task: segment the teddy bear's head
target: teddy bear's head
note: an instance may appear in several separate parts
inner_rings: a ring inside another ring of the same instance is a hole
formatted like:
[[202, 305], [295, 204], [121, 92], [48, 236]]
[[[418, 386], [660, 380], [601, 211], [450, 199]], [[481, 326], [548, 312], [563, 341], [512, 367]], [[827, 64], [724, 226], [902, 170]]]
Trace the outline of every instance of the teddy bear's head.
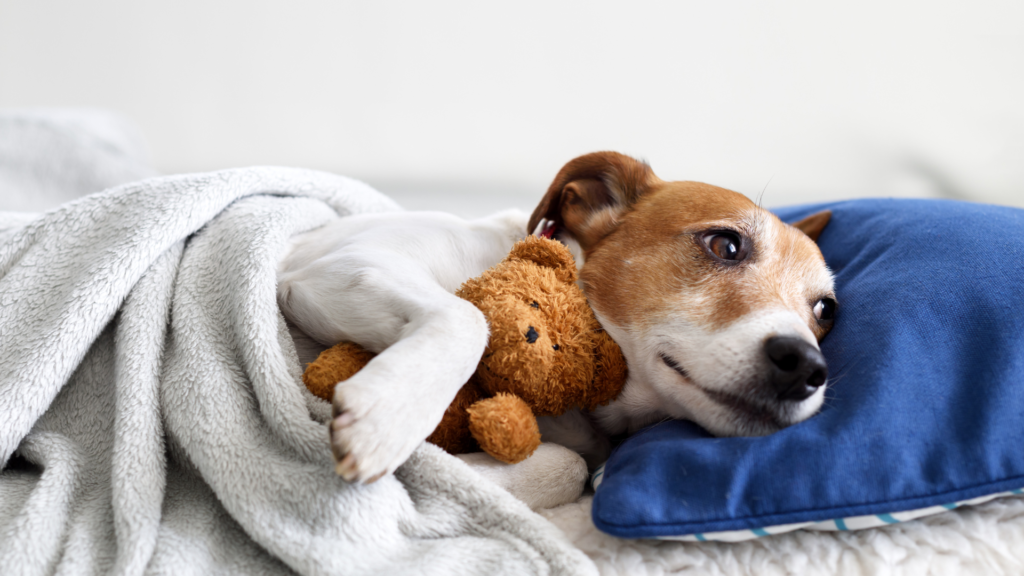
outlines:
[[557, 241], [536, 237], [530, 237], [516, 244], [506, 259], [482, 275], [466, 282], [456, 294], [477, 306], [487, 318], [490, 328], [490, 339], [476, 374], [478, 380], [489, 393], [508, 392], [525, 400], [537, 415], [557, 415], [576, 405], [590, 409], [612, 399], [620, 390], [626, 375], [625, 361], [618, 347], [600, 327], [582, 291], [576, 284], [577, 276], [575, 263], [567, 248]]

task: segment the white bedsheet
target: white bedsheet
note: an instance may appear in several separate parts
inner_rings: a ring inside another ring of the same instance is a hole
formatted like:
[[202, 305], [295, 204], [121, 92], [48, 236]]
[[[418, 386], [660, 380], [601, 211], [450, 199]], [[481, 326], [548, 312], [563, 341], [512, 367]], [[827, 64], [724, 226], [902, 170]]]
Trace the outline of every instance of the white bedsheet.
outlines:
[[916, 576], [929, 574], [955, 576], [1024, 573], [1024, 497], [998, 499], [976, 507], [967, 507], [915, 521], [852, 532], [822, 532], [800, 531], [737, 543], [685, 542], [650, 540], [624, 540], [599, 532], [590, 519], [591, 496], [584, 496], [579, 502], [540, 512], [565, 532], [569, 539], [594, 561], [602, 575], [659, 576], [665, 574], [683, 574], [695, 576], [768, 576], [781, 575], [818, 576]]

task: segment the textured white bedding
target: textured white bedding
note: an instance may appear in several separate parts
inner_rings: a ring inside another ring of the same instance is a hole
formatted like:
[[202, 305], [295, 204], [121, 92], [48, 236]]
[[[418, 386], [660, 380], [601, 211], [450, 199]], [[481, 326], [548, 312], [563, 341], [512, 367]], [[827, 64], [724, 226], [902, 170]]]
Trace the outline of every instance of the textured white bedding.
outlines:
[[540, 512], [565, 532], [569, 539], [594, 561], [602, 575], [627, 574], [633, 576], [676, 574], [719, 576], [822, 575], [867, 576], [932, 574], [955, 576], [985, 574], [1024, 574], [1024, 497], [1001, 498], [975, 507], [966, 507], [919, 520], [883, 527], [851, 532], [820, 532], [800, 531], [737, 543], [702, 542], [698, 543], [651, 540], [624, 540], [599, 532], [590, 520], [591, 496], [584, 496], [578, 502]]

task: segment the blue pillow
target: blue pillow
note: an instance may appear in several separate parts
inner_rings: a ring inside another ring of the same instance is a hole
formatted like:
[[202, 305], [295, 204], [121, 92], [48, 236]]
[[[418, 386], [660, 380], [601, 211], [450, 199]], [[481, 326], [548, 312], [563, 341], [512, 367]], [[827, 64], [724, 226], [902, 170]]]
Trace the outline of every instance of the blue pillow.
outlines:
[[900, 511], [950, 508], [962, 502], [1024, 487], [1024, 210], [951, 201], [871, 199], [780, 209], [777, 215], [790, 222], [826, 208], [834, 212], [818, 243], [836, 278], [839, 306], [835, 327], [821, 344], [831, 370], [824, 409], [811, 419], [766, 437], [713, 438], [690, 422], [668, 422], [643, 430], [618, 447], [604, 466], [591, 512], [597, 528], [620, 537], [674, 537], [738, 531], [759, 535], [773, 532], [765, 527], [821, 524], [847, 529], [843, 519], [870, 517], [884, 523], [896, 520]]

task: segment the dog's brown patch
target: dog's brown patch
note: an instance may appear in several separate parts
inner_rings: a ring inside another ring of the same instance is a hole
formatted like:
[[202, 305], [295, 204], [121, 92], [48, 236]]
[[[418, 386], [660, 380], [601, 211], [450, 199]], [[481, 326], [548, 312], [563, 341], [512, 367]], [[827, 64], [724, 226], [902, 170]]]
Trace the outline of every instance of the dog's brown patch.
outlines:
[[[619, 326], [639, 326], [686, 310], [687, 319], [714, 331], [757, 309], [777, 306], [803, 311], [809, 322], [812, 303], [806, 302], [807, 297], [792, 288], [803, 286], [807, 273], [821, 265], [822, 256], [810, 239], [738, 193], [698, 182], [667, 182], [654, 187], [620, 218], [619, 226], [588, 251], [582, 278], [594, 307]], [[747, 259], [733, 266], [726, 266], [710, 257], [700, 244], [702, 233], [714, 229], [733, 230], [749, 239], [752, 248]]]
[[[787, 225], [737, 192], [697, 182], [666, 182], [655, 176], [648, 165], [619, 153], [601, 152], [579, 157], [563, 167], [529, 221], [532, 230], [543, 217], [551, 220], [579, 242], [587, 258], [581, 276], [592, 306], [616, 325], [641, 327], [684, 312], [687, 320], [714, 331], [755, 310], [776, 307], [798, 311], [819, 338], [824, 335], [812, 316], [813, 302], [825, 294], [808, 294], [806, 279], [821, 276], [823, 259], [813, 240], [829, 220], [826, 214], [816, 215], [799, 223], [804, 232]], [[733, 266], [725, 266], [708, 255], [700, 243], [701, 233], [717, 228], [733, 230], [751, 240], [750, 256]]]

